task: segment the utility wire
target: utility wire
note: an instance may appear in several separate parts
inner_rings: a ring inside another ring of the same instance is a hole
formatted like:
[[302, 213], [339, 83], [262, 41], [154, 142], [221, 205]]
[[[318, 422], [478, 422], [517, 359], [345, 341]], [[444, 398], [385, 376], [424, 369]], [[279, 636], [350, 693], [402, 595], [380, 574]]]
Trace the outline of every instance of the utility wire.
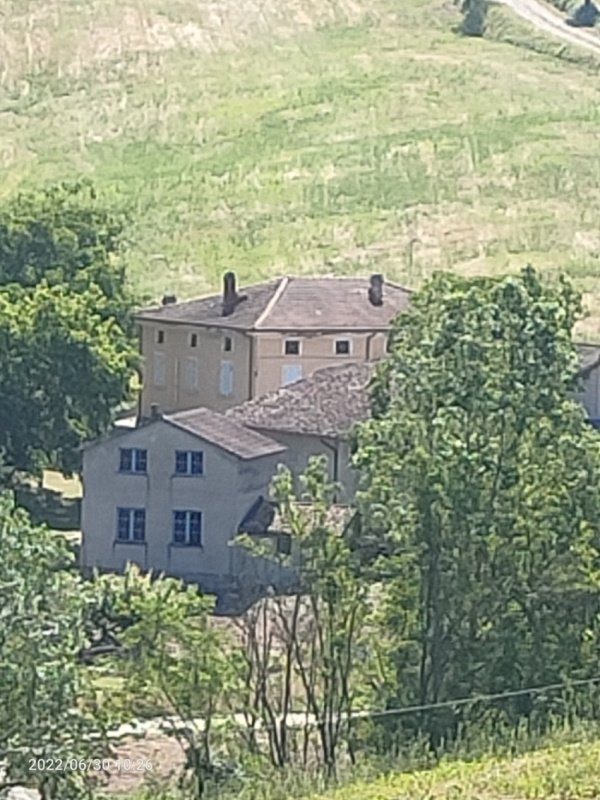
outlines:
[[379, 710], [353, 712], [348, 716], [352, 718], [359, 715], [370, 718], [410, 714], [429, 710], [460, 706], [532, 694], [538, 694], [578, 686], [600, 684], [600, 676], [592, 678], [571, 680], [567, 682], [550, 684], [541, 686], [535, 686], [521, 689], [495, 693], [478, 695], [450, 700], [441, 701], [434, 703]]

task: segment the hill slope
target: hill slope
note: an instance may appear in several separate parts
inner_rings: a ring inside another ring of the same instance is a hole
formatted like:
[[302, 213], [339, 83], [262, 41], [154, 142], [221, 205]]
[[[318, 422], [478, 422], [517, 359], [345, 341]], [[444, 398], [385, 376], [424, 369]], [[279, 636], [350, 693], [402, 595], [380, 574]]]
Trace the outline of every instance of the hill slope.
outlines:
[[[132, 271], [139, 288], [154, 298], [169, 288], [184, 296], [215, 287], [223, 270], [234, 267], [244, 281], [284, 272], [344, 272], [377, 270], [415, 286], [435, 268], [450, 268], [469, 274], [514, 268], [530, 261], [543, 269], [567, 268], [592, 302], [598, 297], [600, 181], [597, 128], [600, 117], [600, 85], [588, 67], [495, 42], [463, 39], [452, 32], [458, 14], [451, 0], [367, 0], [11, 0], [0, 0], [0, 53], [9, 53], [0, 66], [0, 197], [41, 182], [85, 175], [94, 179], [108, 200], [130, 210], [133, 220]], [[586, 335], [600, 335], [600, 318], [589, 321]]]
[[600, 797], [600, 743], [564, 746], [538, 751], [512, 759], [484, 760], [477, 762], [451, 762], [429, 771], [391, 776], [373, 783], [362, 783], [323, 795], [316, 796], [310, 800], [431, 800], [449, 798], [453, 800], [534, 800], [593, 800]]

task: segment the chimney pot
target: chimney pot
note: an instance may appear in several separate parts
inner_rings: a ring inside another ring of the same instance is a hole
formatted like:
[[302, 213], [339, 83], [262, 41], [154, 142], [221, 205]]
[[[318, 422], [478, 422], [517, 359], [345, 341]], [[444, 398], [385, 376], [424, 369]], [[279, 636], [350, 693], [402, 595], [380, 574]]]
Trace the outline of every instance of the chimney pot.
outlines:
[[224, 274], [223, 281], [222, 316], [227, 316], [231, 315], [235, 309], [238, 301], [238, 297], [236, 287], [236, 276], [234, 272], [229, 271]]
[[382, 274], [373, 274], [370, 279], [370, 284], [368, 292], [368, 297], [371, 304], [375, 306], [379, 306], [383, 305], [384, 278]]
[[168, 294], [163, 296], [162, 301], [162, 305], [164, 306], [168, 305], [175, 304], [177, 303], [177, 299], [176, 295], [172, 294]]

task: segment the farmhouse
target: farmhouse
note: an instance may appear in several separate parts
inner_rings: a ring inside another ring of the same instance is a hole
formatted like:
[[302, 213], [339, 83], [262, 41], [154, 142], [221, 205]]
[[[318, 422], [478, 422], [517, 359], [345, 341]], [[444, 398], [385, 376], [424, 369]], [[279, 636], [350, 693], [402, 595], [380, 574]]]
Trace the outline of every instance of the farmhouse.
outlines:
[[136, 563], [142, 568], [182, 578], [218, 595], [232, 588], [238, 576], [247, 572], [246, 555], [229, 545], [258, 499], [268, 494], [268, 487], [284, 448], [281, 444], [207, 409], [199, 408], [166, 416], [157, 413], [145, 423], [133, 429], [120, 429], [107, 438], [93, 443], [84, 450], [81, 563], [84, 570], [123, 571], [128, 562]]
[[[374, 275], [371, 279], [284, 279], [248, 288], [242, 296], [237, 293], [233, 274], [226, 275], [223, 296], [177, 304], [166, 299], [161, 307], [140, 314], [145, 377], [140, 413], [133, 427], [120, 427], [110, 436], [88, 445], [83, 455], [82, 568], [121, 571], [132, 561], [142, 568], [179, 577], [223, 598], [294, 579], [279, 568], [231, 543], [240, 532], [268, 535], [274, 512], [268, 501], [269, 486], [279, 464], [287, 464], [297, 482], [312, 455], [325, 456], [330, 478], [340, 486], [336, 500], [343, 505], [353, 502], [357, 480], [350, 463], [350, 435], [355, 424], [369, 418], [369, 386], [377, 361], [384, 355], [392, 319], [409, 304], [409, 292]], [[578, 346], [581, 386], [577, 395], [592, 423], [600, 421], [600, 348], [582, 343]], [[275, 547], [287, 545], [275, 531]]]
[[141, 416], [148, 416], [154, 403], [167, 412], [202, 406], [222, 411], [279, 389], [326, 367], [342, 363], [375, 361], [384, 355], [388, 335], [393, 319], [409, 305], [410, 291], [374, 275], [369, 278], [284, 278], [250, 286], [238, 292], [235, 275], [227, 272], [221, 295], [178, 303], [174, 297], [165, 297], [161, 306], [145, 310], [137, 316], [143, 361], [143, 385], [140, 410]]

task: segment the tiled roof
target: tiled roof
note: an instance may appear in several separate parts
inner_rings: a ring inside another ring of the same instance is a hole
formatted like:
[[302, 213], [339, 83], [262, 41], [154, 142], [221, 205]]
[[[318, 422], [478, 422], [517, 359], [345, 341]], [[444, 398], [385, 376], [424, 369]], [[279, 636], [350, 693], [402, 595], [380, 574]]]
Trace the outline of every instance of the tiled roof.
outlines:
[[[370, 411], [368, 385], [376, 366], [375, 362], [362, 362], [331, 367], [318, 370], [311, 377], [297, 381], [277, 391], [249, 401], [226, 412], [226, 417], [246, 426], [260, 430], [309, 434], [332, 437], [345, 436], [356, 423], [368, 419]], [[600, 347], [593, 345], [577, 345], [582, 375], [600, 365]]]
[[136, 318], [152, 320], [249, 330], [253, 328], [256, 322], [264, 312], [282, 280], [278, 279], [240, 289], [239, 295], [247, 297], [236, 306], [234, 313], [229, 316], [222, 316], [222, 295], [214, 295], [189, 301], [180, 302], [147, 309], [138, 314]]
[[209, 326], [208, 325], [246, 330], [357, 330], [388, 329], [395, 316], [409, 306], [410, 291], [391, 283], [383, 283], [383, 305], [375, 306], [368, 300], [369, 278], [284, 278], [248, 287], [239, 287], [238, 292], [243, 298], [229, 316], [222, 316], [222, 296], [218, 295], [180, 303], [174, 303], [142, 311], [136, 317], [143, 319]]
[[277, 391], [247, 402], [226, 412], [226, 418], [255, 429], [334, 437], [345, 436], [357, 422], [367, 419], [370, 412], [369, 399], [367, 387], [375, 367], [374, 362], [363, 362], [330, 367], [319, 370], [310, 377], [296, 382]]
[[252, 459], [283, 452], [285, 448], [278, 443], [258, 433], [243, 426], [219, 413], [203, 407], [193, 409], [163, 416], [165, 421], [194, 435], [244, 460]]

